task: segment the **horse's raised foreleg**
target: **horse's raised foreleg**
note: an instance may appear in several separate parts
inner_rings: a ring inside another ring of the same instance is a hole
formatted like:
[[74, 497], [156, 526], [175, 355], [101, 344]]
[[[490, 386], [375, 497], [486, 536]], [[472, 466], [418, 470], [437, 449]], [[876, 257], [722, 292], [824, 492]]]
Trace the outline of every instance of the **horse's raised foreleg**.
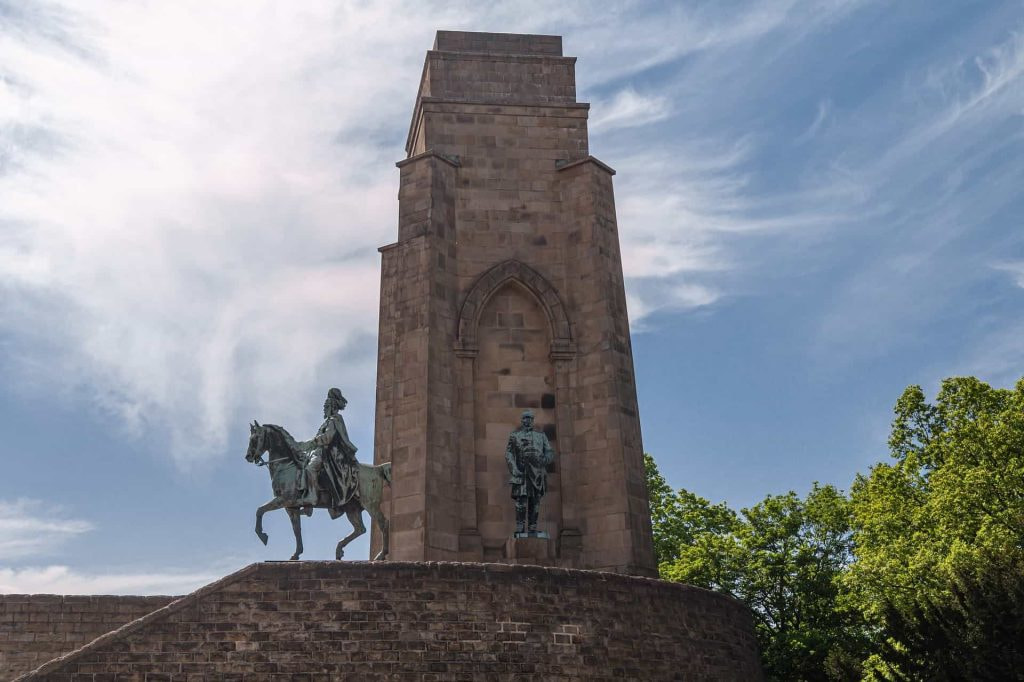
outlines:
[[386, 560], [389, 550], [389, 529], [388, 522], [381, 511], [378, 503], [370, 505], [367, 510], [373, 520], [381, 530], [382, 536], [382, 543], [380, 552], [372, 560]]
[[362, 508], [354, 504], [346, 511], [346, 515], [353, 528], [352, 532], [338, 543], [336, 550], [336, 559], [341, 560], [344, 554], [343, 548], [357, 537], [365, 533], [366, 530], [362, 518]]
[[295, 553], [292, 555], [291, 560], [297, 560], [303, 551], [301, 531], [300, 509], [289, 506], [286, 510], [290, 518], [296, 543]]
[[279, 496], [259, 507], [256, 512], [256, 520], [255, 531], [260, 540], [266, 545], [268, 541], [268, 535], [263, 531], [262, 520], [265, 512], [283, 508], [283, 501]]

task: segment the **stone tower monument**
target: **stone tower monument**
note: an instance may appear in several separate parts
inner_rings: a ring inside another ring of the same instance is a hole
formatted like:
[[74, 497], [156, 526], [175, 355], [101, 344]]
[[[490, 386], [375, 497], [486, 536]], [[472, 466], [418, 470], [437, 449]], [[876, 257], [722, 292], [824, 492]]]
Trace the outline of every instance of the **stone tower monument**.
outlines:
[[[264, 682], [295, 676], [354, 679], [518, 679], [763, 680], [751, 613], [741, 603], [718, 592], [630, 575], [609, 575], [577, 568], [653, 575], [655, 569], [610, 169], [587, 154], [587, 105], [575, 102], [574, 59], [563, 57], [559, 37], [440, 32], [426, 60], [401, 172], [398, 242], [383, 248], [375, 459], [392, 461], [390, 562], [296, 561], [252, 564], [182, 597], [0, 595], [0, 623], [16, 625], [16, 637], [0, 636], [0, 678], [27, 681], [93, 682], [97, 677], [152, 678], [241, 679]], [[505, 458], [506, 441], [527, 408], [554, 446], [539, 523], [551, 538], [512, 538], [516, 521]], [[565, 570], [451, 561], [557, 565]]]
[[[561, 37], [440, 31], [426, 58], [400, 171], [398, 241], [383, 247], [374, 460], [393, 462], [393, 485], [388, 504], [392, 559], [534, 563], [652, 575], [655, 568], [631, 348], [612, 188], [613, 170], [588, 154], [588, 104], [576, 101], [574, 58], [562, 56]], [[538, 524], [551, 540], [514, 540], [515, 514], [505, 457], [506, 439], [528, 407], [555, 450]]]

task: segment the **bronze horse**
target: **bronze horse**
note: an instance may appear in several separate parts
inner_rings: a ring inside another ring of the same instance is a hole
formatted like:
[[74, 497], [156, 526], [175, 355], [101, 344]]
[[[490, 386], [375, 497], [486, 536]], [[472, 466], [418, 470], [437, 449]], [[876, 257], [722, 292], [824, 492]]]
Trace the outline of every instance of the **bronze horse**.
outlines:
[[[300, 489], [306, 454], [298, 448], [294, 439], [283, 427], [269, 424], [263, 425], [253, 421], [249, 444], [245, 457], [251, 463], [268, 466], [274, 498], [257, 509], [255, 533], [266, 546], [269, 536], [263, 531], [262, 519], [265, 512], [284, 508], [289, 515], [296, 541], [296, 549], [290, 560], [297, 560], [302, 553]], [[382, 530], [382, 548], [373, 560], [386, 560], [389, 546], [388, 522], [380, 508], [384, 484], [391, 484], [391, 462], [375, 466], [358, 464], [358, 494], [342, 507], [334, 508], [324, 502], [331, 499], [322, 482], [318, 487], [316, 508], [328, 509], [333, 519], [345, 513], [354, 530], [336, 545], [336, 559], [342, 559], [345, 545], [366, 532], [361, 511], [366, 510]], [[264, 453], [268, 454], [268, 462], [262, 459]]]

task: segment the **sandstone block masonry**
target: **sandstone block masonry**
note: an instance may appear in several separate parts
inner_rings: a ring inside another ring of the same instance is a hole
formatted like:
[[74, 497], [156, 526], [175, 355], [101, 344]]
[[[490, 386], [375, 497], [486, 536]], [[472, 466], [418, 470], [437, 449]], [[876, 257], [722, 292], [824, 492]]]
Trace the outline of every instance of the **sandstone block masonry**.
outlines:
[[166, 605], [177, 598], [160, 596], [147, 597], [129, 596], [23, 595], [0, 595], [0, 680], [9, 680], [88, 643], [97, 637]]
[[755, 682], [762, 679], [749, 612], [739, 603], [722, 595], [678, 584], [616, 574], [541, 567], [486, 564], [383, 562], [278, 562], [253, 565], [150, 614], [24, 676], [22, 681], [79, 682], [104, 680], [186, 682], [205, 680], [259, 682], [280, 680], [318, 682], [341, 679], [411, 681], [484, 680], [494, 682], [521, 680], [706, 680]]
[[392, 461], [395, 480], [388, 501], [393, 559], [517, 562], [508, 550], [514, 519], [504, 455], [506, 440], [524, 408], [531, 408], [556, 451], [539, 525], [553, 538], [549, 564], [649, 575], [655, 572], [639, 419], [610, 168], [588, 154], [587, 104], [576, 101], [575, 58], [562, 56], [561, 37], [440, 31], [425, 61], [407, 141], [407, 158], [400, 162], [398, 241], [383, 248], [375, 442], [375, 462]]

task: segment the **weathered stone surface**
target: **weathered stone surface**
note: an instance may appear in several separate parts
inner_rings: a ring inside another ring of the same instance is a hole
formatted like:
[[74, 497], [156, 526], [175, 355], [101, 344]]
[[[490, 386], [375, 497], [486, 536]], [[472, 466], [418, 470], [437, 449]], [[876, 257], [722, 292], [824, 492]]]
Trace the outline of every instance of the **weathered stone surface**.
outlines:
[[9, 680], [16, 676], [27, 672], [61, 655], [71, 652], [105, 633], [166, 605], [177, 597], [155, 596], [147, 597], [129, 596], [30, 595], [0, 595], [0, 680]]
[[511, 563], [531, 565], [547, 566], [554, 565], [556, 557], [555, 544], [551, 539], [540, 537], [513, 537], [506, 540], [505, 559]]
[[408, 157], [400, 162], [398, 242], [382, 248], [375, 462], [393, 462], [391, 505], [392, 558], [410, 560], [503, 561], [514, 518], [503, 454], [509, 427], [528, 406], [556, 452], [538, 527], [557, 539], [556, 564], [653, 576], [655, 567], [642, 457], [642, 447], [610, 168], [589, 155], [586, 104], [575, 102], [575, 59], [562, 56], [560, 37], [439, 31], [434, 49], [428, 52], [407, 142]]
[[376, 562], [278, 562], [252, 565], [142, 618], [20, 679], [71, 682], [106, 680], [244, 680], [248, 681], [299, 680], [314, 682], [342, 679], [405, 681], [442, 680], [728, 680], [757, 681], [761, 677], [749, 611], [728, 597], [696, 588], [644, 578], [598, 572], [496, 564]]

